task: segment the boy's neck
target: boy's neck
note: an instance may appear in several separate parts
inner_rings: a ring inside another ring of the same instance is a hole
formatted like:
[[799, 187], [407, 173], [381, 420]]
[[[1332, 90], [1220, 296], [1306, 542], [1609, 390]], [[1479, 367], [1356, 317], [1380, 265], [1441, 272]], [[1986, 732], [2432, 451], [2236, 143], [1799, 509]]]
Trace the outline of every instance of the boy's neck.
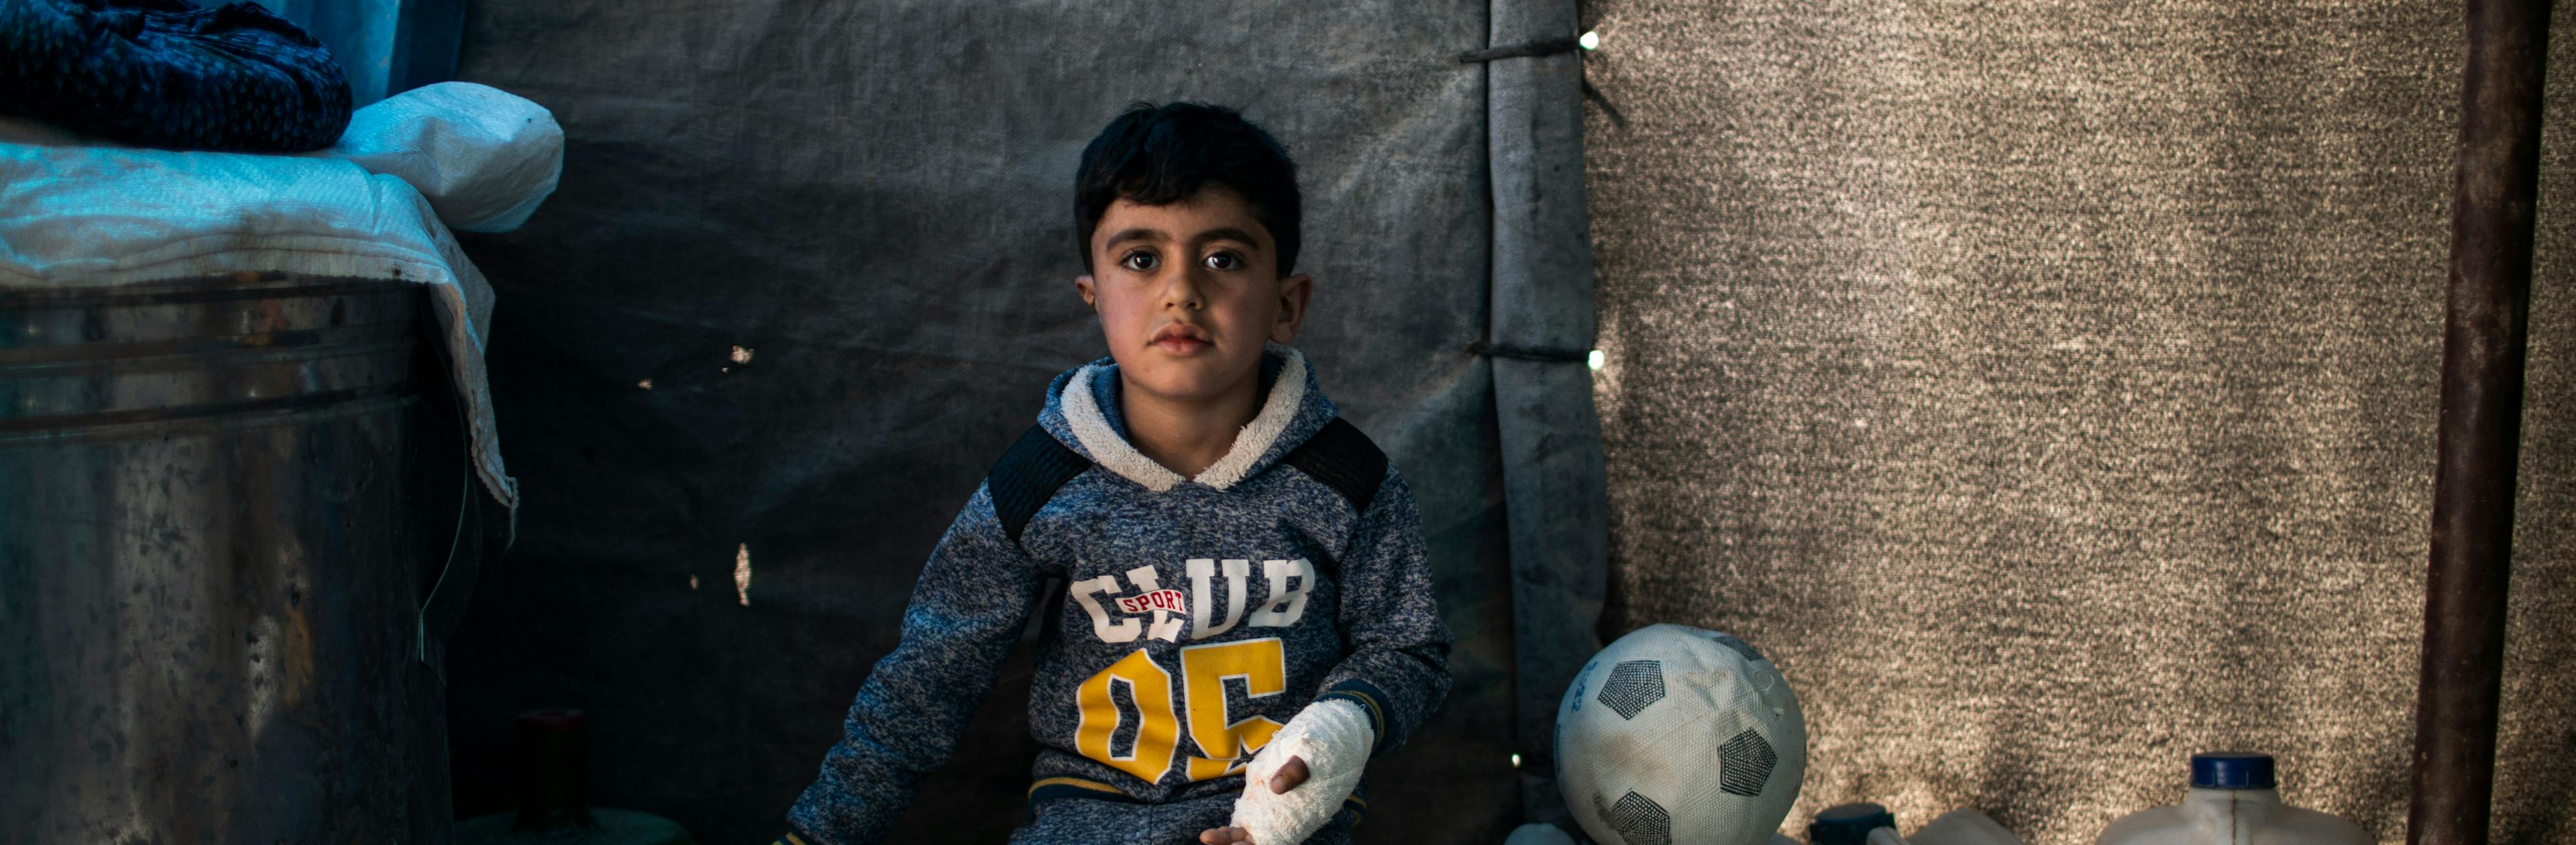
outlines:
[[1152, 395], [1125, 380], [1122, 373], [1119, 395], [1120, 411], [1132, 446], [1142, 455], [1186, 478], [1194, 478], [1225, 457], [1232, 447], [1238, 433], [1256, 417], [1260, 403], [1258, 377], [1251, 377], [1215, 396], [1198, 401], [1177, 400]]

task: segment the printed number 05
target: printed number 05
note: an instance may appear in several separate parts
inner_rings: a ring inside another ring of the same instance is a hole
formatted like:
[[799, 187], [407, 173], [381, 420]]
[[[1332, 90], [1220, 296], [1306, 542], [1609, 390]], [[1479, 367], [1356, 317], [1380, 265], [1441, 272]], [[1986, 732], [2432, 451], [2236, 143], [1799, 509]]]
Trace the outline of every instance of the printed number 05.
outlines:
[[[1253, 752], [1266, 745], [1282, 724], [1258, 714], [1229, 721], [1224, 681], [1242, 678], [1248, 698], [1262, 698], [1285, 692], [1284, 655], [1280, 639], [1272, 638], [1185, 647], [1179, 650], [1188, 736], [1206, 756], [1187, 756], [1187, 778], [1195, 783], [1237, 772]], [[1172, 766], [1182, 728], [1174, 711], [1171, 676], [1141, 648], [1096, 674], [1079, 686], [1078, 699], [1081, 720], [1075, 737], [1081, 754], [1151, 782], [1158, 781]], [[1126, 717], [1111, 695], [1114, 684], [1124, 684], [1137, 712], [1138, 727], [1129, 755], [1113, 755], [1112, 740]]]

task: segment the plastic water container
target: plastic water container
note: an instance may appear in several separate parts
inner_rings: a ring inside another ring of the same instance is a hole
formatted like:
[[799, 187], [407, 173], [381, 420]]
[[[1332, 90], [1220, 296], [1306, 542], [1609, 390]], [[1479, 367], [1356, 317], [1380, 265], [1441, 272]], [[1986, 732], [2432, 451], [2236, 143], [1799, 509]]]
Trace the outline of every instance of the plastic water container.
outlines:
[[2196, 754], [2191, 761], [2191, 787], [2180, 806], [2154, 808], [2129, 815], [2111, 824], [2097, 841], [2099, 845], [2370, 845], [2373, 841], [2359, 826], [2329, 814], [2282, 805], [2276, 786], [2274, 760], [2269, 754], [2227, 752]]

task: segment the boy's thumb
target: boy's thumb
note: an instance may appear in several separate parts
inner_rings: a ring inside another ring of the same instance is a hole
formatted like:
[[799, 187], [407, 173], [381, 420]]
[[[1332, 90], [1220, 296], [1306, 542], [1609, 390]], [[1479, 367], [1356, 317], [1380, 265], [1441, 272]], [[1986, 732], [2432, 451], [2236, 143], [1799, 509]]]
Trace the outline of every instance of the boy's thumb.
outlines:
[[1292, 756], [1267, 780], [1274, 794], [1282, 794], [1300, 785], [1309, 778], [1310, 772], [1302, 757]]

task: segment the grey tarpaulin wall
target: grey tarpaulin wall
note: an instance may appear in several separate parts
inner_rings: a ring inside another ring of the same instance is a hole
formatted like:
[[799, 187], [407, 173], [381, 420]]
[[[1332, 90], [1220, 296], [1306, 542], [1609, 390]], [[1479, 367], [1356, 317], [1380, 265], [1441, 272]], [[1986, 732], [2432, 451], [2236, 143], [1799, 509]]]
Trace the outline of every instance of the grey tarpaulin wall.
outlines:
[[[1496, 842], [1523, 811], [1512, 753], [1543, 755], [1544, 727], [1515, 705], [1552, 702], [1588, 643], [1602, 576], [1597, 442], [1582, 365], [1470, 355], [1479, 341], [1586, 350], [1591, 327], [1574, 57], [1462, 63], [1458, 54], [1537, 28], [1572, 35], [1571, 3], [1404, 2], [1115, 4], [577, 1], [472, 4], [458, 77], [510, 90], [552, 108], [569, 136], [562, 188], [523, 231], [465, 241], [500, 297], [491, 344], [495, 402], [525, 494], [516, 549], [484, 578], [453, 650], [450, 699], [461, 812], [508, 809], [510, 715], [540, 705], [589, 709], [592, 799], [676, 817], [707, 844], [766, 841], [840, 729], [841, 714], [870, 664], [894, 644], [899, 614], [926, 553], [994, 458], [1032, 420], [1049, 377], [1103, 352], [1096, 324], [1073, 291], [1069, 173], [1088, 136], [1128, 101], [1196, 98], [1237, 105], [1282, 137], [1303, 162], [1308, 214], [1302, 269], [1318, 279], [1305, 348], [1343, 411], [1387, 448], [1419, 493], [1446, 619], [1458, 637], [1450, 702], [1404, 753], [1373, 769], [1368, 841]], [[1017, 822], [1031, 747], [1020, 722], [1028, 667], [1021, 656], [906, 822], [900, 841], [995, 841]]]
[[[2088, 843], [2117, 814], [2179, 799], [2189, 752], [2247, 746], [2281, 754], [2285, 799], [2352, 817], [2387, 842], [2403, 841], [2414, 703], [2462, 42], [2461, 9], [2448, 3], [1598, 2], [1584, 11], [1602, 46], [1584, 61], [1600, 96], [1585, 130], [1605, 366], [1597, 384], [1610, 488], [1611, 571], [1604, 634], [1663, 620], [1734, 630], [1770, 650], [1802, 692], [1812, 746], [1799, 815], [1842, 800], [1886, 802], [1908, 829], [1954, 806], [1985, 809], [2038, 845]], [[2576, 206], [2576, 19], [2559, 3], [2549, 73], [2518, 528], [2496, 798], [2498, 843], [2576, 840], [2567, 799], [2576, 783], [2576, 348]]]

